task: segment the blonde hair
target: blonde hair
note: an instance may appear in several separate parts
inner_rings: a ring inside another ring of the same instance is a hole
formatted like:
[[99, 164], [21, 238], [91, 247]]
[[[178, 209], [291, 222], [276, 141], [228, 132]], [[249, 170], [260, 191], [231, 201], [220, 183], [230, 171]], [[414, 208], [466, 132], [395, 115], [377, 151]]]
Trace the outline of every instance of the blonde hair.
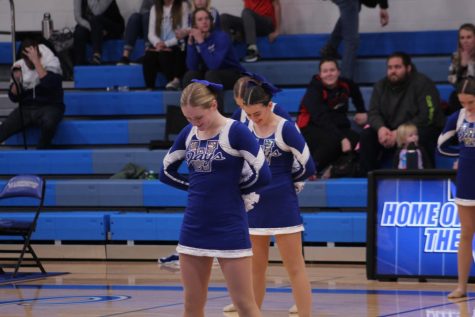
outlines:
[[[211, 4], [211, 0], [206, 0], [206, 4], [205, 9], [209, 11], [210, 11]], [[197, 9], [195, 5], [195, 1], [193, 0], [191, 2], [192, 11], [196, 10]]]
[[405, 145], [407, 136], [412, 132], [414, 132], [418, 133], [418, 131], [417, 126], [411, 123], [405, 123], [400, 125], [397, 129], [396, 134], [396, 140], [398, 147], [401, 147]]
[[247, 86], [248, 83], [251, 82], [257, 83], [257, 81], [248, 76], [242, 76], [244, 77], [240, 77], [235, 83], [233, 88], [234, 98], [239, 98], [243, 99]]
[[196, 107], [201, 107], [206, 109], [210, 108], [213, 101], [216, 100], [216, 96], [209, 88], [204, 85], [200, 83], [191, 83], [184, 89], [181, 96], [180, 103], [181, 107], [187, 106]]

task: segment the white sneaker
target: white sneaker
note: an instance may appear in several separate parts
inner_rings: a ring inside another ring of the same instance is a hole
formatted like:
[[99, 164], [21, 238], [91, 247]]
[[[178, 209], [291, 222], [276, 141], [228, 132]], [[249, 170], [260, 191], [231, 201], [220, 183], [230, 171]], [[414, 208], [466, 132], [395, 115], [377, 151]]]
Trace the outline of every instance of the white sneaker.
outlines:
[[298, 314], [298, 310], [295, 304], [289, 309], [289, 314]]
[[166, 84], [165, 89], [168, 90], [179, 90], [180, 88], [180, 82], [178, 78], [176, 78]]
[[223, 312], [235, 312], [237, 311], [234, 305], [232, 304], [230, 304], [228, 305], [223, 308]]

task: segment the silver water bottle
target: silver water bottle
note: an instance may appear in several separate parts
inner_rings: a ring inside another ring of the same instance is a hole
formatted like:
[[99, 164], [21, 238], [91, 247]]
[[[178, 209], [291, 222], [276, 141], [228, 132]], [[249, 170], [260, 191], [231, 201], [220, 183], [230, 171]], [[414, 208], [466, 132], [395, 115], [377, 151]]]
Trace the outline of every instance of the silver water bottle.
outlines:
[[45, 39], [49, 39], [50, 38], [53, 31], [53, 22], [51, 18], [51, 16], [49, 12], [45, 12], [44, 15], [42, 22], [42, 34]]

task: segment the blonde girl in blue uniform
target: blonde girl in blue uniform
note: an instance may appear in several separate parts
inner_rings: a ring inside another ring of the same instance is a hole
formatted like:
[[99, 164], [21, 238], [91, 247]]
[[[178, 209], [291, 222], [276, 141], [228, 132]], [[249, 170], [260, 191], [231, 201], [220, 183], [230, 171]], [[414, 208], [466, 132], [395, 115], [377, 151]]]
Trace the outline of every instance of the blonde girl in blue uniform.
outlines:
[[[185, 302], [184, 317], [203, 317], [213, 259], [217, 258], [227, 284], [228, 290], [240, 316], [259, 317], [261, 315], [254, 299], [251, 276], [251, 262], [252, 250], [249, 235], [247, 213], [258, 201], [259, 197], [254, 191], [270, 182], [270, 172], [262, 151], [247, 127], [219, 113], [215, 91], [223, 86], [205, 81], [196, 80], [184, 89], [181, 98], [181, 108], [185, 117], [190, 123], [180, 133], [164, 159], [160, 177], [161, 181], [177, 188], [188, 191], [188, 199], [181, 228], [177, 250], [179, 256]], [[184, 160], [188, 166], [189, 175], [178, 174], [178, 168]]]

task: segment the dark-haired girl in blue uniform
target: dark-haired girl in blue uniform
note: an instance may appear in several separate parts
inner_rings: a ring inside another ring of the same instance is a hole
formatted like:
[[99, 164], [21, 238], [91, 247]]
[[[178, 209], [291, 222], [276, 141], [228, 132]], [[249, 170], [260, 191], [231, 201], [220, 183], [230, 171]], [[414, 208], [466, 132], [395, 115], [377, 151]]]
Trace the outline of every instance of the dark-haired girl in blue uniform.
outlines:
[[260, 200], [248, 214], [253, 253], [252, 269], [253, 275], [253, 284], [257, 305], [261, 306], [265, 295], [266, 281], [266, 270], [268, 265], [270, 237], [274, 236], [285, 267], [288, 273], [292, 287], [293, 295], [299, 315], [305, 317], [311, 316], [312, 304], [311, 288], [306, 272], [302, 249], [301, 233], [304, 229], [298, 203], [297, 192], [301, 190], [301, 183], [315, 173], [315, 166], [306, 143], [296, 126], [294, 122], [288, 121], [277, 115], [272, 110], [272, 95], [277, 91], [276, 87], [267, 82], [261, 82], [257, 84], [251, 82], [247, 85], [243, 99], [243, 109], [250, 120], [249, 127], [258, 141], [264, 153], [272, 174], [272, 182], [264, 188], [259, 190]]
[[[458, 249], [458, 287], [447, 296], [450, 298], [461, 298], [467, 296], [467, 284], [472, 263], [472, 243], [475, 232], [475, 187], [473, 183], [475, 176], [475, 79], [469, 77], [458, 84], [457, 89], [458, 98], [463, 108], [449, 116], [444, 129], [438, 140], [438, 148], [440, 153], [451, 156], [459, 156], [456, 181], [456, 194], [455, 203], [457, 204], [461, 227], [460, 239]], [[458, 141], [458, 146], [453, 146], [454, 142]]]
[[[160, 175], [160, 181], [178, 188], [188, 191], [188, 200], [181, 229], [177, 250], [179, 254], [181, 273], [184, 287], [185, 309], [183, 316], [190, 317], [203, 316], [211, 270], [214, 256], [218, 259], [232, 300], [241, 316], [261, 316], [254, 299], [251, 275], [251, 260], [252, 252], [246, 210], [252, 209], [260, 197], [254, 192], [268, 183], [271, 175], [263, 153], [249, 129], [240, 123], [222, 116], [217, 109], [217, 103], [215, 90], [219, 85], [199, 80], [185, 87], [181, 97], [181, 108], [184, 115], [191, 124], [184, 128], [165, 157]], [[186, 161], [189, 171], [189, 177], [178, 174], [178, 168], [182, 161]]]
[[[238, 107], [233, 113], [231, 117], [233, 119], [241, 122], [247, 124], [249, 120], [246, 114], [242, 109], [244, 105], [243, 101], [243, 97], [247, 86], [249, 82], [259, 84], [263, 82], [268, 82], [265, 78], [255, 73], [249, 72], [242, 72], [244, 76], [238, 79], [234, 85], [233, 91], [233, 95], [235, 102]], [[292, 121], [290, 114], [283, 108], [277, 104], [273, 102], [271, 106], [271, 110], [276, 114], [281, 117], [287, 120]]]

